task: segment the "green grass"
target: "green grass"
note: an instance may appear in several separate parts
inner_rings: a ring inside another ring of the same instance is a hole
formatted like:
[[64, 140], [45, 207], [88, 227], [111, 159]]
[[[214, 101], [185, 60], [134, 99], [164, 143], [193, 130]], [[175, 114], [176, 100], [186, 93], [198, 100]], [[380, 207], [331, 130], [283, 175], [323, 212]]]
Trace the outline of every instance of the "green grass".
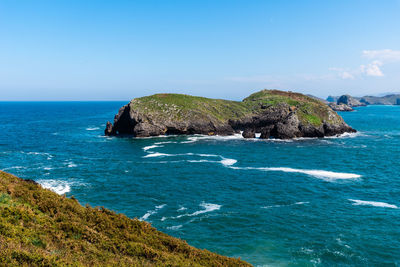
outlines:
[[158, 231], [148, 223], [133, 219], [100, 207], [81, 206], [76, 199], [58, 195], [33, 182], [25, 181], [9, 174], [0, 171], [0, 266], [250, 266], [241, 260], [226, 257], [204, 250], [197, 249], [188, 245], [185, 241], [172, 237]]
[[329, 107], [323, 103], [313, 98], [297, 93], [274, 90], [263, 90], [253, 94], [241, 101], [233, 101], [200, 97], [180, 94], [159, 94], [133, 99], [130, 104], [132, 109], [146, 115], [149, 119], [158, 119], [179, 121], [194, 120], [202, 120], [206, 118], [212, 121], [225, 122], [231, 119], [236, 120], [263, 112], [263, 108], [280, 104], [285, 104], [295, 109], [301, 122], [305, 125], [310, 125], [319, 126], [325, 121], [332, 123], [340, 122], [341, 118], [336, 113], [332, 113]]

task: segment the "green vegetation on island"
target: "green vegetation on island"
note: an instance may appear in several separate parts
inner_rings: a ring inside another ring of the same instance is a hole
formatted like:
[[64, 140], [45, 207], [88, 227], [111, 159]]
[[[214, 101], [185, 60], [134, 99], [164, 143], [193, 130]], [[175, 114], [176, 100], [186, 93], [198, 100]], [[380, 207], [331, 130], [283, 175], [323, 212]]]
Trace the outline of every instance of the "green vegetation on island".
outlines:
[[103, 208], [84, 207], [80, 205], [76, 199], [58, 195], [50, 190], [44, 189], [38, 184], [30, 180], [24, 180], [9, 174], [0, 171], [0, 266], [251, 266], [245, 262], [238, 259], [230, 258], [192, 247], [182, 240], [175, 238], [156, 230], [149, 223], [130, 218]]
[[105, 131], [105, 135], [131, 135], [139, 137], [154, 136], [166, 134], [187, 134], [230, 135], [241, 131], [265, 133], [262, 137], [269, 138], [321, 137], [355, 131], [347, 125], [339, 115], [323, 102], [311, 97], [298, 93], [275, 90], [261, 90], [240, 101], [216, 99], [180, 94], [157, 94], [133, 99], [130, 103], [120, 109], [114, 120], [114, 124], [108, 123]]

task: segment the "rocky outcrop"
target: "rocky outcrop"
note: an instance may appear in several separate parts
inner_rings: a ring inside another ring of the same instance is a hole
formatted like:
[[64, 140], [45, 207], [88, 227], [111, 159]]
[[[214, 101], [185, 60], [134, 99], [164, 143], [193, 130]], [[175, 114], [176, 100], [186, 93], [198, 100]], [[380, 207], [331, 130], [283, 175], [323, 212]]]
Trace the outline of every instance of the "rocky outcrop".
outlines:
[[337, 105], [339, 105], [343, 104], [348, 106], [351, 107], [365, 106], [367, 104], [363, 103], [362, 103], [357, 99], [349, 95], [342, 95], [337, 101]]
[[255, 138], [256, 136], [256, 134], [254, 130], [250, 129], [245, 129], [247, 130], [243, 131], [242, 136], [245, 138]]
[[274, 90], [263, 90], [252, 95], [240, 102], [214, 99], [174, 94], [161, 94], [135, 99], [120, 109], [112, 124], [108, 122], [105, 131], [105, 135], [118, 136], [126, 135], [138, 137], [144, 137], [170, 134], [187, 135], [193, 134], [216, 135], [231, 135], [238, 132], [243, 131], [242, 135], [246, 138], [254, 138], [256, 133], [261, 133], [260, 138], [272, 138], [287, 139], [301, 137], [318, 137], [329, 136], [356, 131], [346, 124], [340, 116], [325, 104], [320, 101], [301, 94]]
[[355, 110], [351, 107], [345, 104], [339, 104], [339, 105], [335, 103], [329, 103], [328, 105], [335, 111], [353, 111]]

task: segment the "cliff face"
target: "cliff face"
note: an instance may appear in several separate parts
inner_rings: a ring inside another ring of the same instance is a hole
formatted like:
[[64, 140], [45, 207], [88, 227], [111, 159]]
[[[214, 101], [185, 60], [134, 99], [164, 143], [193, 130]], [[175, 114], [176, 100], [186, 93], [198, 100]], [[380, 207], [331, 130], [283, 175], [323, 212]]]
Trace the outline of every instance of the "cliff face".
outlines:
[[263, 90], [249, 96], [240, 102], [175, 94], [158, 94], [151, 96], [134, 99], [128, 104], [122, 107], [114, 119], [114, 124], [108, 123], [105, 131], [105, 135], [129, 135], [137, 137], [144, 137], [168, 134], [195, 134], [218, 135], [231, 135], [238, 132], [243, 131], [245, 137], [253, 137], [252, 132], [262, 133], [261, 138], [273, 137], [282, 139], [300, 137], [318, 137], [329, 136], [356, 131], [346, 124], [340, 116], [325, 104], [315, 99], [298, 93], [286, 92], [275, 90]]
[[340, 105], [342, 104], [347, 105], [350, 107], [354, 107], [363, 106], [367, 105], [365, 103], [361, 103], [360, 100], [353, 97], [349, 95], [343, 95], [337, 100], [337, 104]]
[[32, 180], [24, 180], [0, 171], [0, 266], [7, 266], [251, 266], [239, 259], [229, 258], [189, 246], [186, 242], [158, 231], [148, 223], [126, 217], [103, 208], [82, 207], [75, 199], [70, 199], [43, 188]]

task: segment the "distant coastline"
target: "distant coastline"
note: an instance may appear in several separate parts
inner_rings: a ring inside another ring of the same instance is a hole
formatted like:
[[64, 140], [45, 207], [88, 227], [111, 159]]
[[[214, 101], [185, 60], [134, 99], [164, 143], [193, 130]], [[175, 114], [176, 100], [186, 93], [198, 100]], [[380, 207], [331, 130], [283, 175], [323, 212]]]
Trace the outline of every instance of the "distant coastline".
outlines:
[[340, 96], [328, 96], [325, 101], [333, 110], [338, 111], [354, 111], [353, 107], [357, 107], [371, 105], [400, 105], [400, 94], [390, 94], [383, 96], [373, 96], [355, 97], [347, 94]]

